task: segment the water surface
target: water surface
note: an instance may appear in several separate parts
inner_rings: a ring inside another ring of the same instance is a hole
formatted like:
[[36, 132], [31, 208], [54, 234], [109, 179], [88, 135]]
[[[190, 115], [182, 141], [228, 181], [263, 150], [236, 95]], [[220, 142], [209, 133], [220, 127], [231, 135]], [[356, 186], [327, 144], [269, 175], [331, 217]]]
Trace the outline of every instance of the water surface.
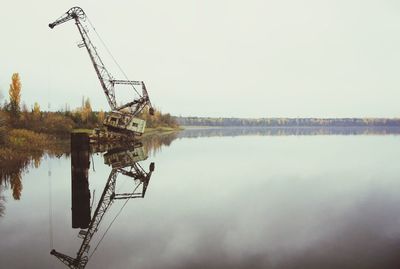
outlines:
[[[152, 161], [156, 166], [144, 198], [114, 201], [105, 214], [97, 231], [90, 242], [89, 259], [86, 268], [278, 268], [400, 268], [400, 167], [397, 160], [400, 155], [400, 137], [395, 135], [350, 135], [276, 136], [253, 134], [241, 136], [186, 135], [183, 133], [169, 136], [166, 142], [153, 137], [152, 146], [143, 142], [150, 152], [148, 158], [138, 163], [147, 170]], [[37, 168], [31, 167], [21, 174], [20, 187], [3, 180], [0, 225], [0, 268], [67, 268], [64, 264], [50, 253], [51, 248], [71, 257], [76, 256], [82, 241], [78, 236], [79, 229], [72, 229], [71, 194], [71, 164], [70, 155], [43, 157]], [[103, 154], [92, 154], [89, 172], [89, 187], [93, 214], [112, 169], [105, 164]], [[115, 191], [122, 194], [131, 191], [135, 183], [130, 177], [118, 175]]]

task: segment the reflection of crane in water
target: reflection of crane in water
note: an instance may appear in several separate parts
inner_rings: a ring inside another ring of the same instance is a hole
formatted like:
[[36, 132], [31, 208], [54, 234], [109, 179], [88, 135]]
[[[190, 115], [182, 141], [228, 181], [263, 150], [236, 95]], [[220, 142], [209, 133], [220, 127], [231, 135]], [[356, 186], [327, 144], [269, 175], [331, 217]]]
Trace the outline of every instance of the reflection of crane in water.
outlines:
[[[79, 235], [83, 240], [75, 258], [68, 256], [53, 249], [50, 253], [56, 257], [70, 268], [84, 268], [90, 258], [88, 254], [91, 241], [99, 226], [105, 214], [115, 200], [120, 199], [125, 199], [126, 201], [121, 210], [131, 198], [144, 198], [149, 182], [151, 176], [154, 169], [154, 163], [150, 163], [149, 172], [146, 172], [137, 162], [148, 158], [142, 153], [141, 148], [135, 148], [109, 151], [104, 155], [105, 163], [113, 167], [111, 171], [96, 209], [88, 225], [83, 224], [83, 228], [87, 226], [87, 230], [80, 230]], [[120, 173], [134, 179], [135, 184], [132, 192], [115, 194], [117, 177]], [[72, 154], [72, 158], [79, 159], [79, 155], [87, 156], [87, 161], [89, 161], [89, 156], [88, 151], [82, 151], [76, 155]], [[75, 175], [79, 175], [80, 170], [75, 170]], [[118, 215], [117, 215], [111, 223], [106, 232], [107, 232], [111, 225]], [[88, 165], [82, 169], [87, 171]], [[105, 236], [104, 234], [98, 245]], [[73, 165], [75, 160], [71, 159]], [[72, 178], [74, 176], [74, 167], [73, 172]], [[74, 142], [71, 143], [73, 148]], [[85, 166], [84, 161], [82, 166]]]

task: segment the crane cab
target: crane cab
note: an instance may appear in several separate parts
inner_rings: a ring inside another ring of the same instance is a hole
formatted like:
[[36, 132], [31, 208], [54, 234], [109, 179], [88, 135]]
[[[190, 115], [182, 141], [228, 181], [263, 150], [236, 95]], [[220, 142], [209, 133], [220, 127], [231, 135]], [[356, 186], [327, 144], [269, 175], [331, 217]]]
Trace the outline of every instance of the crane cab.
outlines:
[[107, 165], [111, 165], [113, 169], [118, 168], [123, 168], [128, 166], [133, 165], [136, 163], [147, 159], [148, 157], [144, 150], [143, 146], [139, 147], [129, 148], [128, 149], [124, 148], [118, 148], [108, 151], [104, 156], [104, 163]]
[[106, 116], [104, 121], [103, 124], [107, 127], [113, 130], [118, 131], [123, 131], [132, 132], [139, 135], [143, 134], [146, 126], [146, 121], [143, 120], [124, 113], [113, 111]]

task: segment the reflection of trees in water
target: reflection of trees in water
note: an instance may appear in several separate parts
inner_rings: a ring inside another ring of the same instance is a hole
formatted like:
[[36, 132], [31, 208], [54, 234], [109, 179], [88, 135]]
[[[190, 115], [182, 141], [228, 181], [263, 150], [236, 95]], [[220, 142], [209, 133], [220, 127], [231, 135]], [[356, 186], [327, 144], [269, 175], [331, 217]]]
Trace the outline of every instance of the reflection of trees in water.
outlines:
[[[22, 185], [22, 181], [21, 181], [23, 173], [28, 170], [31, 165], [33, 160], [32, 157], [28, 157], [24, 158], [21, 158], [17, 160], [11, 160], [1, 164], [0, 169], [0, 186], [4, 187], [4, 189], [11, 189], [14, 200], [19, 200], [21, 197]], [[41, 156], [35, 156], [36, 163], [40, 164], [40, 158], [38, 162], [38, 159]]]
[[178, 132], [172, 132], [174, 133], [170, 133], [159, 135], [151, 135], [143, 138], [141, 141], [144, 147], [145, 152], [149, 155], [153, 156], [159, 152], [161, 152], [161, 148], [164, 146], [170, 146], [172, 142], [173, 141], [178, 138]]
[[14, 200], [20, 200], [22, 188], [21, 173], [16, 173], [11, 176], [10, 183], [12, 191], [12, 193]]
[[[65, 145], [60, 145], [53, 148], [36, 152], [31, 152], [16, 154], [10, 159], [6, 159], [0, 163], [0, 187], [3, 192], [8, 189], [11, 189], [14, 200], [20, 200], [22, 195], [23, 186], [22, 182], [23, 174], [29, 171], [31, 167], [37, 168], [40, 166], [42, 159], [48, 157], [60, 157], [64, 155], [69, 155], [69, 151]], [[4, 201], [6, 200], [0, 198], [1, 208], [3, 209], [2, 212], [4, 212]]]
[[[38, 152], [30, 153], [24, 153], [17, 156], [13, 156], [13, 159], [6, 160], [0, 164], [0, 186], [3, 186], [3, 190], [11, 189], [14, 200], [20, 200], [22, 196], [23, 185], [22, 182], [23, 174], [29, 171], [31, 167], [37, 168], [39, 167], [43, 158], [50, 157], [59, 157], [64, 156], [68, 157], [70, 154], [70, 149], [68, 144], [62, 144], [56, 147]], [[147, 154], [152, 155], [160, 151], [162, 146], [169, 146], [173, 140], [177, 138], [177, 133], [169, 133], [171, 134], [159, 135], [154, 135], [143, 138], [141, 141]]]
[[117, 149], [139, 148], [143, 146], [143, 150], [146, 155], [150, 155], [154, 156], [156, 153], [160, 152], [163, 146], [169, 146], [172, 142], [174, 140], [178, 138], [178, 131], [173, 133], [160, 134], [150, 135], [146, 136], [139, 140], [135, 141], [126, 142], [116, 141], [105, 143], [100, 143], [96, 144], [96, 143], [90, 145], [91, 153], [98, 153], [110, 151]]
[[23, 187], [22, 184], [22, 174], [28, 171], [30, 167], [39, 168], [42, 158], [44, 154], [42, 153], [37, 153], [29, 156], [23, 156], [15, 160], [11, 160], [7, 161], [0, 166], [0, 186], [3, 186], [12, 190], [12, 195], [15, 200], [20, 200]]
[[243, 136], [247, 135], [270, 136], [288, 136], [311, 135], [377, 135], [396, 134], [400, 134], [400, 127], [249, 127], [245, 128], [241, 127], [205, 127], [203, 128], [188, 128], [179, 133], [179, 137], [186, 137], [190, 138], [220, 136]]
[[[12, 189], [12, 195], [14, 200], [20, 200], [22, 197], [23, 183], [22, 181], [24, 173], [28, 172], [31, 167], [38, 168], [45, 157], [58, 157], [64, 156], [68, 157], [70, 154], [70, 149], [69, 144], [62, 144], [56, 147], [33, 153], [24, 153], [17, 156], [13, 156], [13, 158], [0, 163], [0, 187], [2, 192], [8, 189]], [[168, 134], [147, 136], [140, 141], [143, 144], [145, 152], [149, 155], [154, 155], [158, 152], [160, 152], [163, 146], [169, 146], [177, 137], [179, 133], [170, 133]], [[0, 215], [4, 215], [5, 206], [4, 204], [5, 200], [3, 196], [0, 196]]]
[[5, 198], [2, 193], [3, 193], [3, 188], [0, 184], [0, 217], [4, 216], [5, 211], [5, 207], [4, 202], [5, 204]]

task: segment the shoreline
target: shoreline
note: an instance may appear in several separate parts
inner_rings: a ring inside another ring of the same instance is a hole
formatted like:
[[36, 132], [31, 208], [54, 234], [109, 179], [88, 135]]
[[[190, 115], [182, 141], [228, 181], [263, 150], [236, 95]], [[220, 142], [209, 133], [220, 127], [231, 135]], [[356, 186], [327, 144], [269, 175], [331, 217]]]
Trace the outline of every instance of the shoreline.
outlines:
[[[61, 135], [56, 135], [36, 132], [26, 129], [12, 129], [7, 132], [6, 137], [7, 142], [0, 148], [0, 169], [12, 162], [27, 162], [32, 159], [36, 158], [46, 153], [53, 153], [57, 154], [63, 151], [68, 151], [69, 147], [70, 133], [84, 132], [89, 134], [92, 133], [92, 129], [86, 129], [80, 128], [78, 129], [74, 129], [67, 134]], [[181, 131], [183, 129], [179, 127], [178, 128], [166, 127], [159, 127], [155, 128], [147, 128], [145, 132], [141, 137], [142, 138], [153, 136], [159, 136]]]

